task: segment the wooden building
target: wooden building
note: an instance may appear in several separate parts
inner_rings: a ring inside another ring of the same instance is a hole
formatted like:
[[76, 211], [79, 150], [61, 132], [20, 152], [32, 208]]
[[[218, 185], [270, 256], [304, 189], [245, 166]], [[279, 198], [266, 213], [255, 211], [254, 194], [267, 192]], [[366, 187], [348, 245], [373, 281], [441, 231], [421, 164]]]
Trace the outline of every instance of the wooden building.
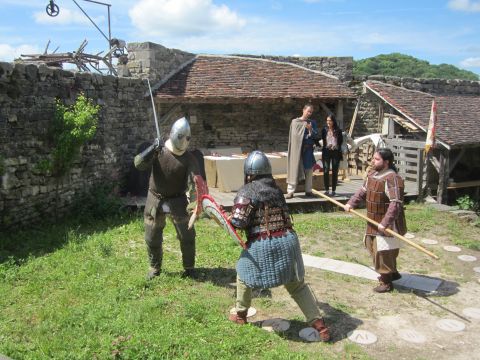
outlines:
[[179, 116], [188, 116], [192, 129], [192, 145], [199, 148], [210, 148], [227, 146], [240, 147], [245, 152], [255, 149], [266, 151], [279, 151], [287, 149], [289, 127], [291, 119], [300, 116], [304, 105], [311, 102], [315, 108], [314, 116], [319, 126], [323, 126], [327, 112], [335, 112], [340, 124], [351, 117], [355, 93], [337, 78], [320, 71], [313, 70], [291, 63], [243, 56], [196, 55], [153, 85], [153, 89], [158, 111], [162, 124], [167, 124]]
[[[432, 94], [408, 89], [376, 81], [365, 81], [365, 90], [374, 94], [378, 100], [379, 108], [378, 114], [386, 140], [386, 144], [395, 151], [399, 167], [403, 176], [415, 178], [417, 182], [420, 196], [429, 190], [436, 191], [437, 203], [448, 203], [448, 191], [461, 191], [470, 193], [478, 199], [480, 184], [480, 95], [470, 95]], [[432, 105], [434, 98], [437, 106], [436, 146], [427, 164], [423, 153]]]

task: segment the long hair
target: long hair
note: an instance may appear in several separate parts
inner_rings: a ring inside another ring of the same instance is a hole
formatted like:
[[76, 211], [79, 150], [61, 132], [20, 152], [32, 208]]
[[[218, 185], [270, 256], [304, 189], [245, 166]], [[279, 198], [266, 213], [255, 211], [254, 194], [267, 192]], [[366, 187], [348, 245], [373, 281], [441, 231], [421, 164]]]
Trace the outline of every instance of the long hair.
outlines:
[[384, 161], [388, 161], [389, 163], [389, 169], [391, 169], [398, 173], [398, 170], [394, 163], [394, 155], [391, 149], [387, 148], [378, 148], [376, 151]]
[[[329, 113], [326, 118], [326, 119], [330, 118], [333, 122], [333, 128], [334, 132], [337, 132], [339, 129], [336, 119], [335, 114], [331, 113]], [[328, 126], [327, 124], [326, 126]]]

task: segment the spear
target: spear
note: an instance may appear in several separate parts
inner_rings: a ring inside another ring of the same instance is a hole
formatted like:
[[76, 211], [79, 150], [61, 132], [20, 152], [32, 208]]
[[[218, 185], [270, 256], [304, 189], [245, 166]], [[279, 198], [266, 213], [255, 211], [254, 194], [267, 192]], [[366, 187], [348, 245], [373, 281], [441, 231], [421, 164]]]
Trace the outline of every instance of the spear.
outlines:
[[[438, 260], [439, 258], [438, 256], [427, 250], [421, 246], [413, 242], [401, 235], [394, 231], [390, 229], [386, 228], [385, 233], [393, 236], [405, 242], [418, 250], [423, 252], [433, 258]], [[334, 199], [312, 188], [313, 193], [322, 197], [340, 207], [345, 210], [345, 205]], [[351, 212], [365, 220], [370, 223], [378, 227], [380, 224], [374, 220], [373, 220], [362, 214], [357, 211], [350, 209], [349, 213]]]

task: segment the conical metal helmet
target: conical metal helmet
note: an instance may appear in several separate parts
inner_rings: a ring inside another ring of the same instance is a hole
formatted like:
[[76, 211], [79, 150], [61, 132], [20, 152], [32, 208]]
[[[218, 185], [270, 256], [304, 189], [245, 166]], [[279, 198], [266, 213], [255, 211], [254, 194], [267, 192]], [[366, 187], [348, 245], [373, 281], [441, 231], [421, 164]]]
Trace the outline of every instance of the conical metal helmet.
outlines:
[[180, 151], [185, 151], [188, 147], [191, 137], [191, 132], [189, 124], [186, 118], [183, 117], [177, 120], [176, 120], [171, 129], [170, 134], [170, 140], [175, 150]]
[[262, 151], [255, 150], [249, 154], [244, 164], [244, 171], [245, 175], [272, 175], [272, 170], [270, 162], [266, 155]]

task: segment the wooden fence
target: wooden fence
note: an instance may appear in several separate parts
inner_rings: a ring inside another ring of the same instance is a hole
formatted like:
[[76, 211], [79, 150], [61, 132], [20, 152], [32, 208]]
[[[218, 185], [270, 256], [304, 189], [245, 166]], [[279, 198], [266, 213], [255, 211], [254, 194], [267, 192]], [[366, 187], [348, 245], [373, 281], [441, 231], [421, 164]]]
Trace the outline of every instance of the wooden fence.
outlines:
[[395, 158], [395, 163], [401, 176], [402, 176], [404, 180], [416, 183], [417, 187], [418, 195], [421, 196], [426, 179], [426, 171], [424, 171], [425, 166], [424, 151], [425, 141], [418, 141], [394, 138], [395, 139], [384, 139], [386, 146], [393, 151]]

